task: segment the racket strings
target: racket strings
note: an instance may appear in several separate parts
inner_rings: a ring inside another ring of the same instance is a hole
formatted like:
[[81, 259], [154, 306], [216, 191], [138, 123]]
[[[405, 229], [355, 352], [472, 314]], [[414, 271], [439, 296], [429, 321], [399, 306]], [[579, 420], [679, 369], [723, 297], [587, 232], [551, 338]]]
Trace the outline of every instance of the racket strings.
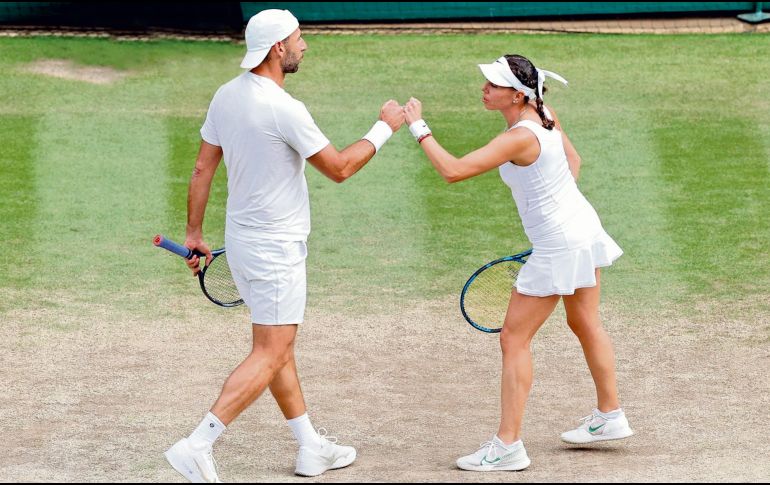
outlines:
[[205, 269], [203, 281], [203, 285], [210, 298], [222, 304], [229, 305], [241, 302], [241, 297], [237, 287], [234, 281], [228, 264], [225, 252], [214, 259]]
[[465, 311], [468, 317], [479, 326], [492, 330], [501, 329], [504, 323], [512, 290], [514, 289], [521, 264], [515, 261], [505, 261], [489, 267], [478, 274], [466, 290], [463, 303]]

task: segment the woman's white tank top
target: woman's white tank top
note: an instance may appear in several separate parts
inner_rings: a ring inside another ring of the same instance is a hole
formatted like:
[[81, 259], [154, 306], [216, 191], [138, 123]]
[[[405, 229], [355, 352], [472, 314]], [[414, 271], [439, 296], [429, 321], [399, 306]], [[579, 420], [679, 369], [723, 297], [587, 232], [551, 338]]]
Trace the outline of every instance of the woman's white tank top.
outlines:
[[533, 164], [526, 166], [520, 166], [507, 162], [499, 167], [499, 172], [502, 179], [511, 189], [526, 234], [535, 249], [543, 251], [558, 251], [574, 249], [591, 243], [597, 235], [603, 231], [600, 221], [594, 209], [579, 190], [570, 171], [563, 145], [561, 132], [557, 129], [547, 130], [538, 123], [528, 120], [522, 120], [509, 129], [527, 128], [536, 136], [540, 145], [540, 154]]

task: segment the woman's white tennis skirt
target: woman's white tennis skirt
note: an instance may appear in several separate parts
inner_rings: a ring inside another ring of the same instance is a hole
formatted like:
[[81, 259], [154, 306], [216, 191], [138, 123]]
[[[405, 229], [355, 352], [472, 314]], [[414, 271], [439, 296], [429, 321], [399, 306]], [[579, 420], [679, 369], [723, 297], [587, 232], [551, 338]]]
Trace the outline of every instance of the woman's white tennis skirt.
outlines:
[[225, 247], [228, 261], [234, 281], [244, 302], [250, 308], [252, 323], [262, 325], [276, 325], [297, 324], [303, 322], [306, 303], [306, 267], [307, 247], [305, 241], [286, 241], [263, 239], [242, 239], [226, 235]]
[[596, 286], [595, 268], [609, 266], [623, 254], [622, 250], [605, 231], [601, 230], [596, 236], [583, 245], [573, 248], [556, 250], [552, 248], [538, 248], [537, 243], [533, 247], [533, 251], [519, 272], [516, 288], [519, 293], [532, 296], [571, 295], [579, 288]]

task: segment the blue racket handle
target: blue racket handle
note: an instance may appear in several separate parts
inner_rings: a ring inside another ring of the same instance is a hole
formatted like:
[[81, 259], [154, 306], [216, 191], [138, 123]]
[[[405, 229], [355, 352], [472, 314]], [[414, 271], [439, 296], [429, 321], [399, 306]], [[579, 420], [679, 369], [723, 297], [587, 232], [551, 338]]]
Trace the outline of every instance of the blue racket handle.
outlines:
[[196, 252], [188, 248], [166, 238], [161, 235], [156, 235], [153, 240], [154, 245], [165, 249], [182, 257], [187, 259], [191, 259]]

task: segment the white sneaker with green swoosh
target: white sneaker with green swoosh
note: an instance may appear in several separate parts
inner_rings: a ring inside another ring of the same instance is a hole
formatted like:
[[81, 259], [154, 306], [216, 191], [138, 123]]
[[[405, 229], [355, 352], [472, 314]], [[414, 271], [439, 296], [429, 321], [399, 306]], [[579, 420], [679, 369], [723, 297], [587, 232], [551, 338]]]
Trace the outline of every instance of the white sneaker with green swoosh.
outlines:
[[480, 449], [473, 454], [462, 457], [457, 460], [457, 467], [464, 470], [485, 472], [492, 471], [516, 471], [525, 469], [529, 466], [530, 460], [528, 456], [521, 440], [509, 446], [505, 446], [496, 435], [492, 440], [481, 444]]
[[585, 444], [599, 441], [614, 440], [626, 438], [634, 434], [622, 409], [618, 416], [611, 419], [607, 419], [599, 414], [599, 411], [595, 409], [592, 414], [581, 419], [582, 424], [576, 429], [562, 433], [561, 438], [565, 442], [573, 444]]

